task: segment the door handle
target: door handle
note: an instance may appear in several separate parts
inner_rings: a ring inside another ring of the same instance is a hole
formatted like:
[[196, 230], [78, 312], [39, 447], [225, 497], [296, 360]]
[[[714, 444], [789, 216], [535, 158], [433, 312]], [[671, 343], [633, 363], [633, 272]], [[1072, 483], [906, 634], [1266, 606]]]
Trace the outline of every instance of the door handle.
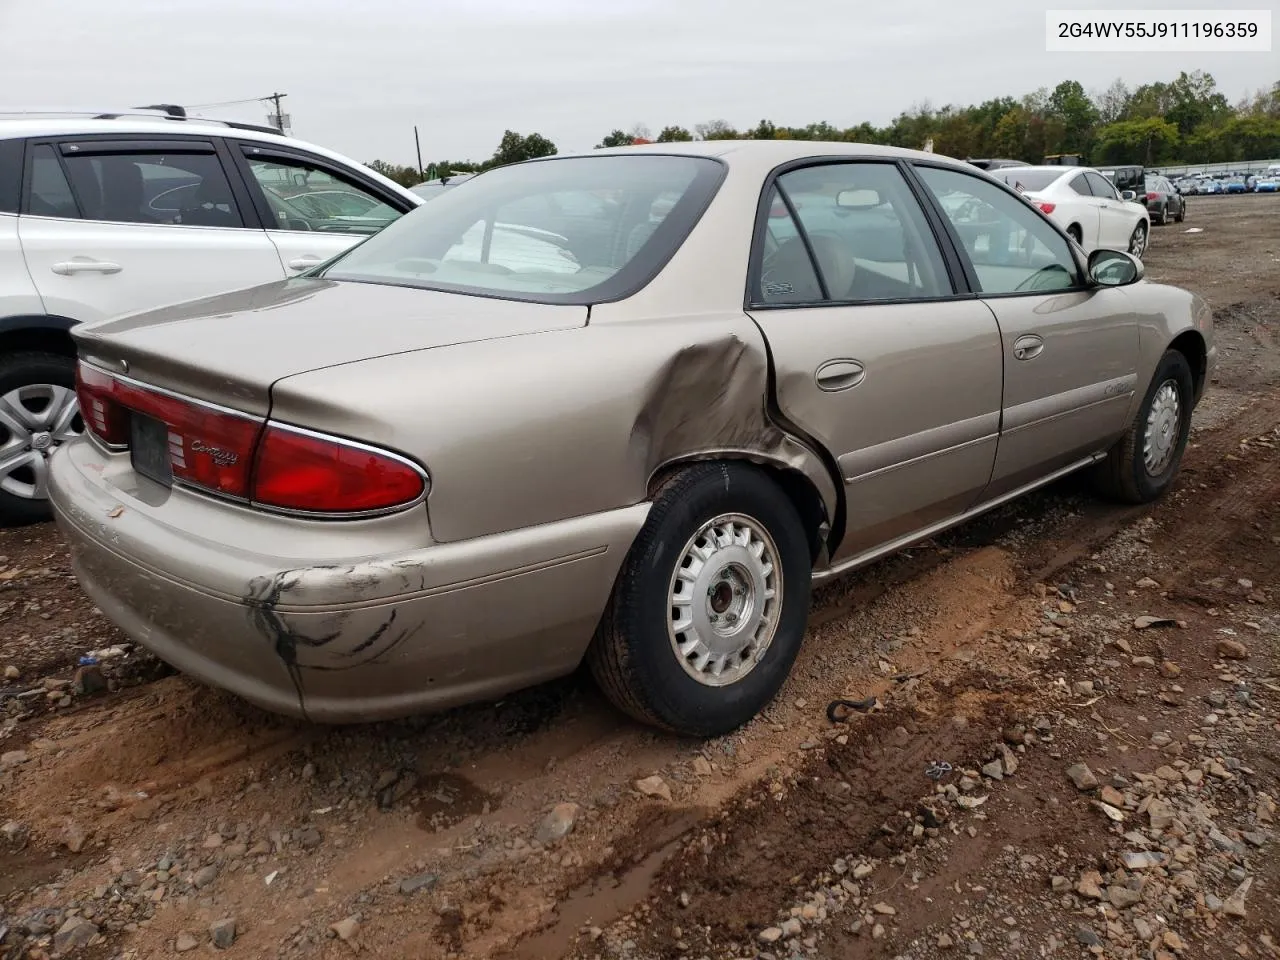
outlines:
[[326, 258], [313, 255], [304, 255], [288, 261], [288, 267], [295, 270], [304, 270], [324, 262]]
[[1034, 335], [1027, 335], [1017, 339], [1013, 346], [1013, 352], [1016, 359], [1025, 361], [1036, 358], [1043, 351], [1045, 344], [1041, 337]]
[[106, 274], [113, 274], [121, 272], [123, 268], [115, 262], [92, 260], [86, 258], [54, 263], [51, 267], [53, 274], [68, 276], [80, 273], [91, 272]]
[[822, 364], [815, 373], [815, 381], [820, 390], [833, 392], [851, 388], [862, 382], [865, 377], [865, 368], [859, 361], [847, 359], [833, 359]]

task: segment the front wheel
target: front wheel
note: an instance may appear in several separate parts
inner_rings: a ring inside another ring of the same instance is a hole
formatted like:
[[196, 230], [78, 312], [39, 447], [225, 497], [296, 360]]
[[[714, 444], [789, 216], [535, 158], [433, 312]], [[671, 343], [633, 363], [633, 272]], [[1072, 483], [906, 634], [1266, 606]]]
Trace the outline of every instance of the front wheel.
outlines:
[[1141, 259], [1147, 247], [1148, 239], [1148, 230], [1146, 222], [1140, 221], [1131, 235], [1129, 242], [1128, 252], [1136, 258]]
[[783, 685], [798, 652], [806, 628], [811, 585], [811, 555], [800, 517], [788, 498], [762, 471], [744, 463], [696, 464], [669, 477], [655, 496], [648, 518], [626, 558], [599, 629], [588, 652], [588, 663], [597, 682], [614, 704], [636, 719], [684, 735], [707, 737], [727, 733], [747, 722], [769, 703]]
[[1111, 498], [1134, 504], [1149, 503], [1163, 495], [1177, 476], [1189, 433], [1194, 397], [1194, 384], [1190, 366], [1185, 356], [1177, 350], [1167, 350], [1163, 356], [1134, 419], [1126, 433], [1096, 469], [1095, 480], [1101, 493]]
[[47, 497], [48, 459], [57, 447], [83, 432], [75, 390], [75, 362], [70, 357], [35, 351], [12, 354], [0, 361], [0, 522], [7, 526], [49, 520], [52, 515]]

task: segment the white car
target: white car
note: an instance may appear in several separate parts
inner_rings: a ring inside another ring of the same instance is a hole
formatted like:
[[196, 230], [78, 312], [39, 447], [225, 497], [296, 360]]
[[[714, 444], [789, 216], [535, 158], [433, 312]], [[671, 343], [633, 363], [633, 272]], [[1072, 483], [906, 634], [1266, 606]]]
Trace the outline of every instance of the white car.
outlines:
[[1140, 259], [1146, 250], [1150, 234], [1149, 214], [1144, 206], [1118, 194], [1114, 186], [1095, 169], [1076, 166], [1041, 166], [1001, 169], [990, 174], [1014, 187], [1071, 235], [1087, 254], [1099, 248], [1125, 251]]
[[269, 128], [190, 118], [163, 110], [129, 110], [116, 113], [0, 119], [0, 523], [26, 522], [47, 518], [46, 459], [62, 442], [84, 430], [75, 399], [73, 326], [287, 278], [321, 264], [424, 202], [417, 195], [345, 156], [280, 135]]

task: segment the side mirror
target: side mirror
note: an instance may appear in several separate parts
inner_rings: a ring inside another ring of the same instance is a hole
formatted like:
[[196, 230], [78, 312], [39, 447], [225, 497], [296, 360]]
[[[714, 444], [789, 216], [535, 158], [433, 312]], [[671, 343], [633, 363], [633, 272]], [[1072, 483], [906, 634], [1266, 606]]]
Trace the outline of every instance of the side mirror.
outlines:
[[1129, 190], [1124, 190], [1120, 195], [1122, 200], [1131, 202], [1136, 199], [1136, 192]]
[[1088, 275], [1092, 283], [1101, 286], [1115, 287], [1133, 284], [1144, 278], [1145, 269], [1141, 261], [1125, 252], [1105, 249], [1097, 249], [1088, 257]]

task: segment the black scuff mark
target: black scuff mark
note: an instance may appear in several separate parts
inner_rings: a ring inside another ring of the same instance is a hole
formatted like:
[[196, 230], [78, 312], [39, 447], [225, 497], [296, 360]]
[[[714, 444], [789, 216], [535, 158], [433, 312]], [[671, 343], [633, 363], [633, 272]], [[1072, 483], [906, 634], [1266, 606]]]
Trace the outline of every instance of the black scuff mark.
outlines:
[[275, 653], [285, 666], [295, 690], [300, 712], [304, 719], [310, 721], [306, 708], [300, 667], [298, 663], [298, 647], [319, 648], [335, 640], [339, 634], [335, 633], [319, 638], [306, 637], [291, 630], [276, 609], [284, 592], [296, 586], [301, 579], [301, 573], [284, 571], [271, 576], [255, 578], [251, 583], [249, 593], [245, 600], [251, 611], [250, 618], [251, 624], [272, 641]]
[[389, 617], [366, 639], [358, 644], [349, 651], [343, 654], [344, 657], [353, 657], [367, 649], [377, 642], [395, 622], [398, 611], [394, 608]]

